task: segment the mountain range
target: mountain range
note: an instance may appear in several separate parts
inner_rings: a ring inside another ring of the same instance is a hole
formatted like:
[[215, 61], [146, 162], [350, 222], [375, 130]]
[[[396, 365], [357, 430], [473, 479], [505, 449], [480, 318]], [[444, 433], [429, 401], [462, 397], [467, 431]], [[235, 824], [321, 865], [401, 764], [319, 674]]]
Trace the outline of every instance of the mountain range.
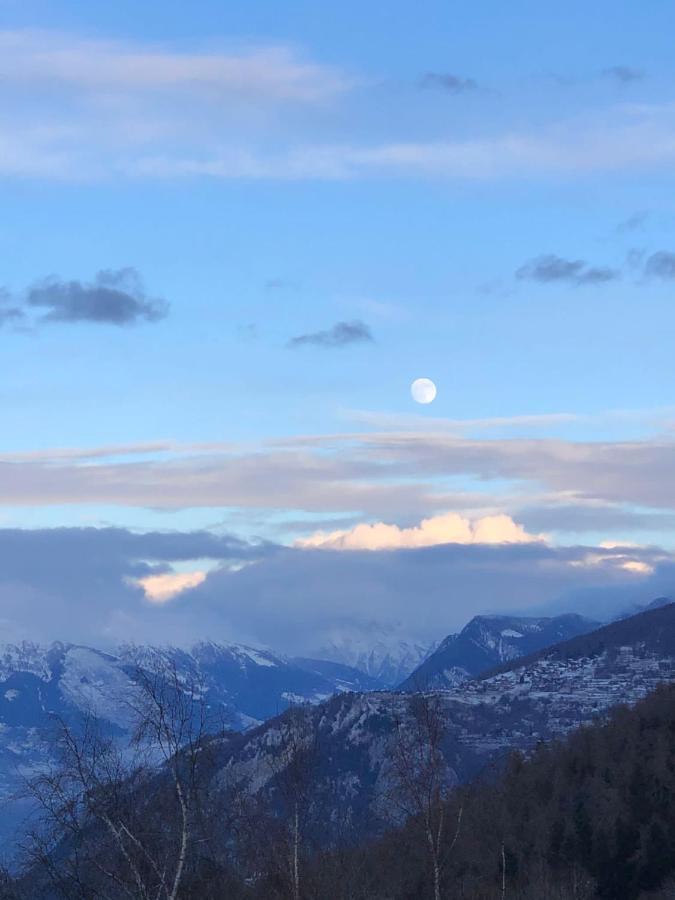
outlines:
[[258, 725], [293, 704], [319, 703], [337, 692], [378, 689], [380, 683], [359, 671], [342, 664], [317, 660], [288, 660], [269, 651], [238, 644], [197, 643], [190, 651], [177, 648], [127, 645], [108, 651], [74, 644], [54, 643], [45, 648], [27, 641], [17, 645], [7, 644], [0, 649], [0, 839], [12, 833], [24, 807], [18, 799], [24, 781], [42, 770], [54, 760], [54, 738], [57, 722], [74, 723], [92, 713], [107, 733], [124, 740], [131, 734], [138, 691], [138, 669], [153, 672], [174, 668], [179, 678], [194, 678], [204, 690], [213, 727], [239, 731]]
[[[23, 780], [42, 770], [54, 760], [54, 719], [72, 722], [92, 712], [109, 733], [124, 741], [131, 732], [139, 671], [172, 667], [181, 678], [197, 677], [218, 730], [229, 733], [217, 739], [220, 761], [232, 777], [244, 776], [281, 737], [290, 720], [284, 712], [289, 706], [306, 706], [325, 750], [324, 781], [337, 786], [343, 801], [365, 822], [375, 823], [377, 799], [386, 789], [394, 725], [408, 716], [410, 693], [421, 688], [438, 692], [448, 724], [445, 752], [455, 780], [464, 781], [512, 748], [524, 749], [597, 717], [615, 703], [639, 699], [661, 680], [675, 680], [675, 605], [659, 599], [651, 609], [600, 628], [592, 621], [572, 614], [545, 618], [478, 616], [457, 635], [449, 635], [425, 661], [423, 648], [409, 641], [397, 657], [390, 642], [363, 658], [353, 645], [347, 658], [366, 661], [370, 673], [333, 659], [285, 658], [271, 651], [238, 644], [199, 643], [190, 649], [126, 645], [110, 651], [59, 642], [44, 648], [27, 642], [0, 648], [0, 838], [12, 832], [23, 806], [16, 801]], [[392, 676], [403, 673], [399, 690], [389, 688]], [[412, 673], [404, 667], [416, 657], [417, 669]]]
[[[662, 683], [675, 681], [675, 604], [671, 603], [624, 619], [521, 658], [504, 663], [495, 670], [435, 693], [447, 727], [443, 750], [454, 783], [466, 782], [514, 750], [528, 752], [542, 742], [562, 736], [586, 723], [601, 719], [617, 704], [635, 704]], [[308, 709], [309, 726], [322, 753], [312, 793], [348, 820], [369, 833], [382, 826], [384, 806], [391, 787], [393, 748], [402, 723], [410, 722], [410, 695], [399, 690], [340, 695]], [[274, 790], [274, 758], [294, 727], [292, 718], [284, 714], [243, 735], [219, 738], [219, 762], [213, 783], [214, 792], [222, 788], [222, 773], [227, 772], [228, 785], [239, 779], [243, 786], [252, 771], [269, 774], [257, 778], [257, 791]]]

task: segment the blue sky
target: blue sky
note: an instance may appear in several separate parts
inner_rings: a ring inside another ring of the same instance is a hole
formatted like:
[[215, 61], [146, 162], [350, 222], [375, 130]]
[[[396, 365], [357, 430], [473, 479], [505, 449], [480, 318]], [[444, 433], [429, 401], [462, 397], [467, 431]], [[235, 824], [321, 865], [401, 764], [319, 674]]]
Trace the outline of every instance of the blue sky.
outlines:
[[[517, 525], [524, 540], [556, 546], [640, 545], [629, 552], [588, 550], [584, 560], [612, 555], [640, 593], [651, 589], [638, 578], [655, 574], [654, 546], [668, 556], [675, 546], [673, 330], [675, 326], [675, 77], [671, 43], [675, 14], [671, 4], [593, 3], [428, 3], [184, 2], [101, 4], [4, 0], [0, 6], [0, 106], [2, 422], [0, 441], [0, 525], [30, 529], [91, 526], [227, 533], [288, 544], [300, 539], [347, 551], [376, 541], [375, 552], [466, 540], [454, 518], [413, 532], [351, 532], [380, 522], [405, 530], [453, 513], [468, 522], [474, 543], [485, 519], [512, 522], [492, 543], [510, 543]], [[413, 404], [408, 385], [419, 375], [435, 380], [439, 397], [427, 408]], [[161, 560], [158, 567], [202, 568], [204, 560]], [[126, 310], [100, 311], [106, 289]], [[334, 340], [345, 326], [354, 340]]]

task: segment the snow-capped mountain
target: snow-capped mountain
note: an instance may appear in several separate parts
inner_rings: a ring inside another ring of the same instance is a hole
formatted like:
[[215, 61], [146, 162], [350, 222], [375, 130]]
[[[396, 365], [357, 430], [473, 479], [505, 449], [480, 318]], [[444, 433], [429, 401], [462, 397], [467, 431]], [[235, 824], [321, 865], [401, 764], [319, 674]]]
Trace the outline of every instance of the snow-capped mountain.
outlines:
[[[561, 736], [583, 724], [603, 717], [613, 705], [637, 702], [663, 682], [675, 681], [675, 603], [619, 621], [522, 658], [505, 663], [499, 670], [435, 693], [447, 725], [444, 753], [451, 769], [450, 778], [465, 781], [515, 748], [526, 752], [539, 742]], [[410, 697], [401, 691], [338, 695], [308, 711], [322, 754], [313, 791], [353, 823], [366, 830], [377, 828], [383, 802], [390, 785], [392, 746], [399, 728], [410, 714]], [[240, 740], [223, 739], [220, 764], [230, 780], [240, 774], [242, 785], [253, 771], [272, 773], [275, 768], [264, 760], [276, 751], [291, 723], [285, 714], [246, 734]], [[268, 790], [271, 773], [257, 780], [257, 790]], [[214, 775], [214, 790], [219, 789], [219, 774]]]
[[161, 648], [144, 645], [122, 647], [119, 652], [120, 663], [132, 670], [138, 666], [160, 671], [168, 665], [198, 677], [205, 690], [209, 707], [218, 710], [218, 715], [227, 726], [235, 730], [241, 730], [279, 713], [293, 703], [315, 703], [327, 698], [337, 690], [344, 690], [350, 674], [353, 681], [358, 681], [360, 673], [343, 674], [341, 679], [331, 679], [329, 675], [309, 670], [267, 650], [239, 644], [222, 644], [202, 641], [187, 651], [174, 648]]
[[398, 684], [422, 663], [434, 649], [435, 643], [421, 643], [374, 624], [367, 633], [348, 628], [333, 630], [329, 637], [311, 656], [339, 663], [359, 670], [374, 679], [383, 687], [392, 687]]
[[432, 654], [422, 662], [400, 686], [401, 690], [410, 691], [453, 687], [498, 665], [598, 628], [600, 623], [573, 614], [550, 617], [476, 616], [459, 633], [447, 636]]
[[305, 660], [298, 665], [268, 651], [237, 644], [199, 643], [189, 651], [175, 648], [127, 645], [110, 652], [83, 646], [55, 643], [45, 648], [28, 642], [0, 647], [0, 801], [3, 811], [0, 821], [0, 839], [14, 829], [22, 808], [20, 803], [8, 803], [24, 780], [44, 768], [53, 758], [56, 719], [72, 724], [91, 712], [110, 734], [124, 737], [133, 726], [135, 701], [139, 696], [138, 667], [155, 672], [171, 665], [180, 678], [197, 677], [214, 722], [238, 731], [255, 725], [297, 703], [317, 703], [340, 691], [378, 687], [364, 675], [346, 667]]

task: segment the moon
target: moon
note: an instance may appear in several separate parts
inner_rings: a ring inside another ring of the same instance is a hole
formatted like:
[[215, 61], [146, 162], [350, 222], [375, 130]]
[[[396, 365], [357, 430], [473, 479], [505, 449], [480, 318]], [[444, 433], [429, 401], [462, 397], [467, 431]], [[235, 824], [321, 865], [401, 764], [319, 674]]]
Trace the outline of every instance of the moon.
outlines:
[[424, 404], [429, 404], [435, 399], [437, 392], [436, 386], [432, 380], [427, 378], [418, 378], [412, 382], [410, 390], [412, 397], [417, 403]]

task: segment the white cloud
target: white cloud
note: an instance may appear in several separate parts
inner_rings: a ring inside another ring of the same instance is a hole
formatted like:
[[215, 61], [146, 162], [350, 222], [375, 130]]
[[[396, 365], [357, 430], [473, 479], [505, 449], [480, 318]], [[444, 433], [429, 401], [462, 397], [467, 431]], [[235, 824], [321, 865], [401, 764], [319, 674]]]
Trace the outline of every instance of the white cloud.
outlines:
[[214, 99], [221, 101], [234, 97], [252, 100], [314, 102], [328, 98], [345, 89], [350, 82], [334, 68], [302, 60], [286, 46], [251, 47], [215, 52], [189, 52], [149, 45], [142, 45], [88, 38], [46, 31], [0, 31], [0, 76], [4, 84], [61, 85], [88, 91], [115, 90], [129, 92], [186, 89], [192, 94], [207, 91], [218, 92]]
[[384, 143], [376, 145], [349, 143], [326, 145], [304, 142], [289, 148], [279, 146], [271, 152], [254, 147], [230, 149], [224, 153], [140, 157], [128, 173], [162, 178], [171, 177], [202, 176], [223, 179], [294, 180], [346, 180], [379, 177], [488, 180], [578, 175], [650, 169], [672, 165], [675, 160], [675, 125], [669, 116], [662, 122], [608, 123], [604, 129], [589, 131], [577, 123], [567, 122], [543, 134], [531, 133], [496, 135], [486, 138], [410, 143]]
[[542, 535], [530, 535], [509, 516], [504, 514], [480, 517], [472, 520], [453, 512], [449, 512], [422, 520], [418, 526], [405, 528], [385, 523], [359, 524], [350, 529], [330, 532], [319, 531], [307, 538], [296, 540], [296, 546], [307, 548], [318, 548], [340, 550], [373, 550], [415, 548], [453, 543], [458, 544], [503, 544], [526, 543], [543, 540]]
[[[555, 121], [549, 112], [542, 124], [493, 126], [488, 118], [482, 123], [453, 121], [453, 130], [433, 141], [402, 136], [397, 129], [398, 116], [391, 115], [391, 133], [375, 137], [364, 107], [381, 101], [379, 94], [368, 96], [369, 80], [307, 58], [291, 47], [242, 45], [181, 47], [107, 40], [43, 31], [0, 31], [0, 79], [3, 85], [3, 107], [0, 113], [0, 175], [84, 180], [110, 178], [193, 178], [273, 180], [336, 180], [380, 177], [411, 178], [491, 179], [553, 177], [669, 167], [675, 160], [675, 110], [671, 104], [595, 109], [573, 119]], [[353, 110], [343, 109], [327, 130], [322, 111], [357, 87], [363, 90]], [[292, 105], [293, 117], [284, 115]]]
[[[182, 509], [265, 510], [269, 522], [276, 513], [296, 523], [300, 512], [330, 516], [344, 512], [354, 521], [398, 522], [437, 516], [450, 509], [474, 520], [501, 515], [512, 516], [533, 531], [588, 531], [589, 514], [595, 511], [598, 535], [607, 527], [613, 536], [632, 538], [631, 523], [643, 531], [671, 529], [675, 500], [675, 441], [660, 439], [582, 442], [546, 439], [465, 438], [453, 432], [364, 432], [284, 438], [259, 445], [184, 445], [160, 441], [128, 447], [65, 448], [0, 456], [0, 505], [17, 508], [97, 504], [168, 511]], [[562, 528], [556, 526], [556, 507], [561, 507]], [[545, 518], [537, 522], [537, 507]]]
[[137, 583], [141, 586], [148, 600], [160, 603], [164, 602], [191, 588], [196, 587], [206, 579], [206, 571], [194, 571], [192, 572], [170, 572], [147, 576], [137, 579]]

